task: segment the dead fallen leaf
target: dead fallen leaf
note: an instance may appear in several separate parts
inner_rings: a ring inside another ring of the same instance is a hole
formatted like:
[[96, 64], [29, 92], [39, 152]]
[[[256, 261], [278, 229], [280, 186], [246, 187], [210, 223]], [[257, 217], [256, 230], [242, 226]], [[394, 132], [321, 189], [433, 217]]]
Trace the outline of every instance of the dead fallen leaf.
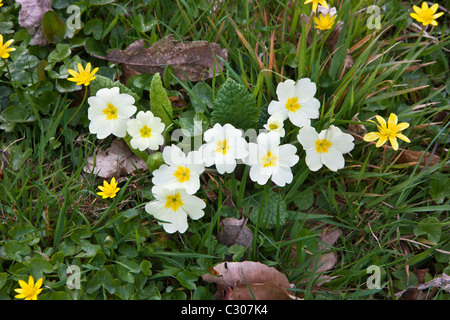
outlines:
[[[95, 57], [121, 64], [128, 76], [138, 74], [153, 74], [158, 72], [162, 74], [166, 66], [172, 66], [176, 77], [183, 79], [187, 78], [191, 81], [202, 81], [211, 78], [216, 74], [223, 69], [223, 62], [219, 59], [221, 58], [227, 61], [228, 53], [226, 49], [222, 49], [219, 44], [205, 41], [190, 41], [182, 42], [175, 40], [173, 35], [169, 35], [156, 42], [150, 48], [145, 48], [144, 40], [140, 39], [131, 44], [123, 51], [116, 49], [109, 52], [106, 57]], [[126, 82], [122, 78], [121, 82]]]
[[[311, 264], [308, 269], [309, 270], [318, 273], [324, 272], [329, 270], [333, 268], [337, 261], [337, 254], [334, 252], [326, 252], [321, 255], [319, 259], [315, 259]], [[334, 229], [330, 231], [326, 228], [323, 233], [319, 237], [320, 241], [318, 245], [318, 253], [325, 251], [330, 250], [339, 237], [341, 233], [339, 229]]]
[[409, 164], [413, 166], [417, 165], [420, 161], [419, 167], [421, 168], [428, 164], [428, 166], [432, 166], [439, 163], [441, 160], [439, 156], [435, 154], [432, 154], [428, 152], [420, 151], [416, 151], [405, 149], [400, 156], [397, 162], [397, 163], [404, 164]]
[[257, 298], [271, 300], [289, 297], [293, 299], [296, 297], [289, 294], [286, 289], [295, 287], [290, 284], [286, 276], [274, 268], [258, 262], [247, 261], [241, 262], [224, 262], [214, 266], [215, 274], [206, 274], [202, 276], [203, 280], [207, 282], [216, 283], [218, 290], [216, 296], [220, 299], [242, 299], [252, 294], [248, 291], [248, 287], [253, 290], [254, 288], [258, 294]]
[[82, 169], [86, 172], [97, 174], [100, 178], [108, 179], [114, 176], [115, 177], [125, 176], [130, 174], [137, 170], [147, 170], [148, 168], [146, 162], [134, 154], [125, 142], [121, 139], [117, 139], [112, 142], [110, 147], [105, 151], [100, 149], [97, 155], [88, 157], [88, 164]]
[[450, 276], [443, 273], [441, 276], [434, 279], [425, 283], [421, 283], [414, 287], [410, 287], [406, 289], [395, 294], [396, 298], [400, 300], [429, 300], [433, 298], [436, 292], [440, 289], [450, 293]]
[[30, 35], [34, 36], [30, 41], [29, 45], [35, 45], [46, 46], [48, 43], [43, 33], [42, 28], [42, 20], [44, 15], [46, 11], [52, 10], [51, 6], [52, 2], [51, 0], [16, 0], [17, 3], [21, 4], [21, 8], [19, 14], [18, 21], [20, 26], [27, 29]]
[[253, 238], [253, 234], [251, 230], [247, 226], [247, 218], [238, 219], [234, 218], [224, 218], [220, 223], [221, 229], [217, 236], [218, 241], [222, 244], [226, 246], [231, 246], [235, 244], [243, 245], [241, 246], [245, 247], [249, 247], [251, 245]]

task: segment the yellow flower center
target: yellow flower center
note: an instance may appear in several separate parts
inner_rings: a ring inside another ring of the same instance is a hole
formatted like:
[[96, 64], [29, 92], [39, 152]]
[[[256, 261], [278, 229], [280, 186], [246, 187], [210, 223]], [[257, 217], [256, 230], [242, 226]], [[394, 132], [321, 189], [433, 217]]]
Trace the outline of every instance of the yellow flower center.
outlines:
[[189, 168], [185, 167], [179, 166], [175, 172], [174, 173], [175, 178], [177, 179], [179, 183], [182, 183], [190, 180], [190, 172]]
[[274, 123], [270, 123], [272, 124], [269, 124], [269, 129], [272, 130], [277, 130], [278, 129], [278, 125]]
[[150, 138], [151, 136], [151, 132], [152, 132], [151, 128], [147, 127], [145, 124], [140, 130], [141, 137], [146, 138]]
[[298, 102], [298, 98], [296, 97], [293, 98], [289, 98], [286, 103], [286, 109], [288, 109], [288, 111], [295, 112], [302, 107], [300, 105]]
[[277, 165], [278, 157], [271, 153], [271, 151], [268, 151], [266, 155], [262, 157], [262, 163], [264, 168], [270, 167], [274, 167]]
[[218, 141], [217, 144], [216, 152], [221, 153], [224, 155], [225, 155], [230, 148], [230, 146], [227, 141], [226, 139], [222, 141]]
[[102, 112], [106, 115], [106, 119], [108, 120], [117, 119], [117, 109], [113, 104], [109, 103], [107, 104], [107, 108], [103, 109]]
[[325, 139], [320, 139], [315, 142], [316, 148], [317, 153], [327, 153], [329, 148], [333, 145], [332, 144], [329, 140]]
[[165, 207], [167, 208], [171, 208], [173, 211], [177, 211], [179, 207], [180, 207], [184, 204], [183, 203], [181, 199], [180, 193], [176, 193], [176, 194], [167, 196], [166, 199]]

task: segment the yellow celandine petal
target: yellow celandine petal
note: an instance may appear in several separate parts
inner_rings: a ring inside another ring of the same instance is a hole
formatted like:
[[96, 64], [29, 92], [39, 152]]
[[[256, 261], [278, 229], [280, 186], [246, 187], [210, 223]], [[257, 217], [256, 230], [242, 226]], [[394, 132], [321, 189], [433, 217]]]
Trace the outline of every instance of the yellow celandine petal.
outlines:
[[315, 17], [313, 17], [314, 20], [316, 25], [315, 28], [322, 30], [326, 30], [331, 29], [334, 24], [334, 19], [335, 21], [336, 16], [331, 17], [329, 11], [326, 16], [322, 16], [324, 15], [320, 14], [319, 18]]
[[5, 43], [3, 43], [4, 40], [2, 35], [0, 33], [0, 57], [4, 59], [6, 59], [10, 57], [9, 52], [13, 51], [17, 50], [16, 49], [12, 47], [11, 48], [7, 48], [14, 42], [14, 38], [9, 40]]
[[425, 26], [429, 24], [436, 26], [438, 25], [436, 19], [443, 15], [445, 13], [441, 12], [436, 14], [437, 9], [438, 10], [439, 6], [437, 3], [432, 5], [431, 7], [428, 7], [428, 4], [425, 2], [423, 2], [421, 8], [417, 6], [413, 6], [413, 11], [414, 9], [415, 13], [410, 13], [410, 16], [417, 21], [422, 23]]
[[315, 12], [316, 12], [317, 9], [319, 4], [325, 8], [328, 9], [328, 5], [326, 1], [327, 0], [307, 0], [303, 3], [306, 4], [311, 3], [311, 1], [313, 6], [312, 11]]
[[103, 181], [103, 186], [98, 186], [98, 187], [101, 191], [102, 192], [98, 192], [97, 195], [102, 196], [103, 199], [110, 197], [110, 198], [114, 198], [119, 190], [121, 189], [117, 187], [118, 183], [116, 181], [114, 177], [111, 180], [110, 184], [109, 182], [108, 184], [106, 180]]
[[20, 294], [15, 296], [16, 298], [28, 300], [37, 300], [38, 293], [39, 294], [42, 290], [43, 289], [39, 287], [41, 287], [43, 282], [43, 278], [41, 278], [35, 283], [34, 284], [34, 280], [32, 276], [30, 276], [27, 284], [24, 280], [19, 280], [19, 284], [21, 288], [15, 289], [15, 291]]
[[389, 140], [394, 150], [398, 150], [398, 145], [397, 138], [409, 143], [411, 141], [405, 136], [399, 132], [409, 127], [409, 124], [404, 122], [398, 124], [398, 116], [391, 112], [386, 125], [386, 121], [381, 117], [377, 115], [376, 118], [378, 120], [379, 124], [377, 128], [379, 132], [371, 132], [366, 134], [363, 138], [364, 141], [369, 142], [374, 141], [378, 139], [376, 143], [376, 147], [380, 147]]
[[95, 69], [91, 71], [91, 63], [89, 62], [84, 69], [80, 62], [79, 64], [78, 62], [77, 69], [78, 67], [78, 72], [74, 70], [70, 69], [68, 69], [68, 73], [73, 76], [71, 77], [73, 78], [67, 78], [67, 80], [72, 81], [77, 83], [77, 85], [83, 85], [87, 86], [91, 83], [90, 82], [97, 78], [93, 75], [99, 70], [99, 68], [95, 68]]

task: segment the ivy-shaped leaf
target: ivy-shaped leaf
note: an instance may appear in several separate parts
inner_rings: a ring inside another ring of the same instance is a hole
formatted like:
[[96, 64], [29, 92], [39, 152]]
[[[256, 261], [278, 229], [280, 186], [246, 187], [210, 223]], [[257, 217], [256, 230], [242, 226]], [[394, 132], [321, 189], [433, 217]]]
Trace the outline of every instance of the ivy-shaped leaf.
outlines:
[[165, 124], [166, 128], [170, 126], [172, 122], [173, 115], [173, 111], [172, 104], [168, 98], [167, 94], [163, 86], [160, 74], [156, 72], [152, 80], [150, 87], [150, 110], [154, 116], [159, 117], [164, 124]]
[[212, 125], [219, 123], [222, 125], [229, 123], [237, 128], [245, 130], [250, 129], [256, 129], [259, 117], [259, 111], [256, 105], [256, 101], [252, 94], [242, 85], [230, 78], [229, 77], [218, 91], [216, 97], [213, 102]]
[[99, 75], [95, 75], [96, 79], [95, 79], [91, 82], [89, 86], [90, 88], [91, 96], [96, 95], [97, 91], [103, 88], [108, 88], [119, 87], [120, 91], [120, 93], [127, 94], [131, 95], [135, 100], [136, 102], [139, 101], [140, 97], [129, 88], [124, 85], [118, 81], [115, 81], [115, 82], [108, 78], [104, 76]]

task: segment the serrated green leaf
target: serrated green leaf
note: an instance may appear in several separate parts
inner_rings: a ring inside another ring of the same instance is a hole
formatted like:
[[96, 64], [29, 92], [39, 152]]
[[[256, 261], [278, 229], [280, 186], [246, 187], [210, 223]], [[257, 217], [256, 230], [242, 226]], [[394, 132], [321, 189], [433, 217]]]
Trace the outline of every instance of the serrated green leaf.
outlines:
[[124, 85], [118, 81], [115, 81], [115, 82], [108, 78], [100, 75], [96, 75], [96, 79], [93, 80], [90, 84], [90, 86], [91, 96], [96, 95], [97, 91], [103, 88], [108, 88], [119, 87], [120, 91], [120, 93], [127, 94], [131, 95], [135, 100], [136, 102], [141, 98], [136, 94], [129, 88]]
[[254, 97], [244, 86], [229, 78], [226, 81], [218, 91], [213, 103], [212, 120], [211, 118], [212, 125], [219, 123], [222, 125], [229, 123], [239, 129], [247, 130], [248, 129], [256, 129], [258, 123], [259, 111], [256, 105], [256, 101]]
[[173, 113], [172, 103], [171, 103], [163, 86], [160, 74], [156, 73], [153, 77], [150, 87], [150, 110], [155, 116], [160, 118], [163, 123], [165, 124], [166, 128], [172, 123]]

